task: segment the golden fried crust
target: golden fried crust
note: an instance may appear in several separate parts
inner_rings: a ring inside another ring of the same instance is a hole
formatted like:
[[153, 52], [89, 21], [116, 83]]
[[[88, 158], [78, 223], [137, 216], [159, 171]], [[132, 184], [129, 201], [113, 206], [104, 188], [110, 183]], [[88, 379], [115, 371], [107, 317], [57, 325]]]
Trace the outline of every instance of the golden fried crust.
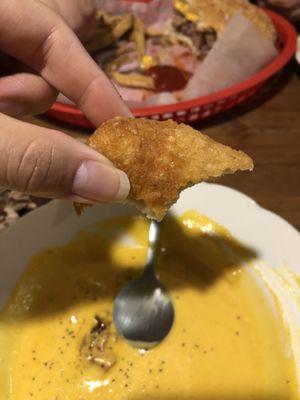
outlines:
[[115, 166], [127, 173], [131, 184], [131, 190], [129, 196], [129, 201], [133, 202], [141, 211], [158, 220], [162, 219], [168, 209], [178, 198], [181, 191], [187, 187], [202, 181], [216, 178], [226, 173], [233, 173], [239, 170], [250, 170], [254, 167], [252, 160], [245, 154], [218, 143], [208, 137], [186, 125], [177, 123], [170, 120], [161, 122], [147, 119], [137, 119], [121, 117], [116, 117], [106, 122], [90, 137], [88, 144], [104, 155], [113, 162]]
[[274, 43], [278, 37], [274, 26], [271, 20], [267, 14], [259, 8], [245, 0], [189, 0], [191, 11], [199, 15], [200, 26], [204, 28], [214, 28], [217, 32], [221, 32], [226, 26], [229, 20], [233, 17], [236, 12], [242, 12], [259, 30], [263, 34]]

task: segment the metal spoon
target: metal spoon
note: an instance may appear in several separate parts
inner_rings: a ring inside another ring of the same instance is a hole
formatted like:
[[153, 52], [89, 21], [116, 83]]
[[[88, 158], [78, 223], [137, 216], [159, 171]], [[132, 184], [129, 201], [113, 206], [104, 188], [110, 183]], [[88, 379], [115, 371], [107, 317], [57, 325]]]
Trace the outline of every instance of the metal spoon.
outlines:
[[159, 225], [156, 221], [151, 221], [149, 233], [149, 245], [146, 264], [142, 275], [123, 288], [115, 299], [114, 308], [114, 321], [118, 332], [122, 336], [135, 347], [149, 348], [154, 346], [164, 339], [171, 329], [174, 319], [174, 310], [172, 301], [165, 287], [157, 278], [155, 272], [155, 258], [159, 235]]

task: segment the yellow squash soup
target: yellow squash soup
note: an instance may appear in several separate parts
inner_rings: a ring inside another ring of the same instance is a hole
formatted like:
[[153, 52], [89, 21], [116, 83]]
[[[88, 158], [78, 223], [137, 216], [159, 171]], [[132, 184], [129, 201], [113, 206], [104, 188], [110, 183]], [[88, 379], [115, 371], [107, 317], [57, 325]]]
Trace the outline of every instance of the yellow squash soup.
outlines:
[[294, 365], [288, 350], [283, 326], [253, 275], [245, 270], [241, 265], [257, 257], [254, 253], [236, 242], [225, 229], [204, 216], [189, 211], [179, 220], [170, 218], [163, 222], [160, 259], [157, 268], [160, 277], [170, 291], [175, 306], [176, 318], [172, 331], [161, 344], [150, 350], [134, 349], [116, 334], [112, 320], [113, 299], [123, 285], [140, 273], [146, 258], [148, 223], [144, 218], [125, 217], [103, 222], [90, 232], [81, 233], [68, 245], [43, 250], [34, 256], [1, 316], [1, 347], [0, 366], [2, 399], [21, 400], [98, 400], [103, 399], [150, 400], [154, 399], [171, 400], [284, 400], [297, 398]]

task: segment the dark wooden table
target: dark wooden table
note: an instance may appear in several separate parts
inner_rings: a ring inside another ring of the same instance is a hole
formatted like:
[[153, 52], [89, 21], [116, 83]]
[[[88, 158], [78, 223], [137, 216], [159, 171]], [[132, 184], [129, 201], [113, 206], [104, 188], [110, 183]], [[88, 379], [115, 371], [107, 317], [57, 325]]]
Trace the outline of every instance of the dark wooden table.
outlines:
[[[233, 116], [220, 119], [200, 128], [214, 139], [246, 152], [254, 159], [255, 169], [253, 173], [242, 173], [222, 178], [221, 183], [237, 189], [247, 194], [257, 201], [260, 205], [280, 215], [300, 230], [300, 79], [296, 72], [295, 65], [289, 73], [288, 80], [278, 93], [253, 110], [239, 114], [235, 112]], [[28, 118], [29, 121], [45, 126], [58, 128], [76, 137], [82, 138], [86, 137], [86, 132], [57, 123], [48, 119], [34, 118]]]

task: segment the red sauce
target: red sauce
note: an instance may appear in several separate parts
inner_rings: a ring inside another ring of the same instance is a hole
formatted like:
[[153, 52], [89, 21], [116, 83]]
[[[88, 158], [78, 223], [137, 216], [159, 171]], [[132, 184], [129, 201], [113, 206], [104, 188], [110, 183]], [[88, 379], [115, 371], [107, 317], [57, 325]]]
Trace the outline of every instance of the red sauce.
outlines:
[[169, 92], [183, 89], [186, 85], [191, 75], [190, 73], [186, 71], [173, 66], [167, 65], [162, 66], [156, 66], [150, 67], [147, 71], [148, 75], [149, 75], [154, 79], [155, 83], [155, 88], [157, 92], [161, 92], [165, 91]]

